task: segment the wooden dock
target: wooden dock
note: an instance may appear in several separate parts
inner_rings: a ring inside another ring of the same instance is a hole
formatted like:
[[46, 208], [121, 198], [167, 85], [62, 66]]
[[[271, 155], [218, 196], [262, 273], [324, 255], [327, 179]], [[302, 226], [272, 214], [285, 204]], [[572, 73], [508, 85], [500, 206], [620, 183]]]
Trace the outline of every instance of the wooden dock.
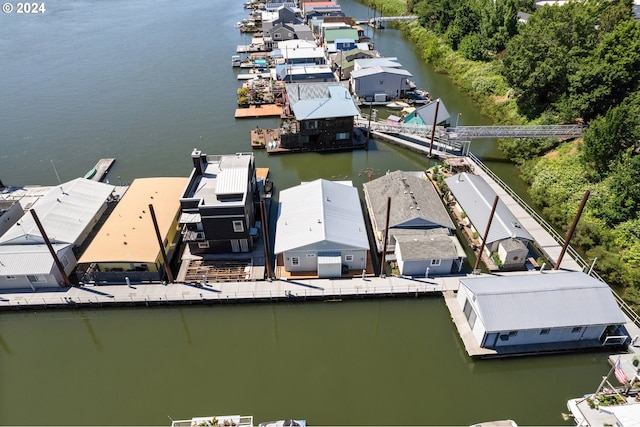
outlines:
[[257, 127], [251, 131], [251, 148], [265, 148], [268, 144], [279, 140], [280, 133], [280, 129], [269, 129], [261, 128]]
[[87, 175], [91, 174], [93, 176], [86, 176], [87, 178], [101, 183], [108, 173], [111, 167], [116, 160], [115, 158], [104, 158], [99, 160], [91, 171]]
[[235, 118], [248, 118], [269, 117], [273, 116], [280, 117], [282, 114], [283, 107], [275, 104], [263, 104], [261, 105], [252, 105], [246, 108], [240, 108], [236, 109], [235, 114]]

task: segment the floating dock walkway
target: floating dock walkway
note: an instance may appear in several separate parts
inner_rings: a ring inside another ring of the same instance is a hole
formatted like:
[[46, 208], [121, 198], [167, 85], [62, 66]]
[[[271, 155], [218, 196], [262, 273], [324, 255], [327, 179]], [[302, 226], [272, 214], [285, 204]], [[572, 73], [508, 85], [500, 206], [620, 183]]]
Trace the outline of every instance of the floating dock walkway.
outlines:
[[205, 285], [189, 283], [154, 284], [150, 283], [125, 285], [78, 286], [66, 288], [52, 288], [40, 289], [35, 292], [0, 293], [0, 310], [61, 308], [176, 305], [256, 302], [299, 301], [315, 300], [333, 302], [345, 299], [403, 297], [440, 296], [443, 290], [448, 289], [455, 290], [458, 286], [458, 278], [446, 277], [436, 279], [389, 277], [359, 277], [350, 279], [308, 279], [209, 283]]
[[87, 175], [92, 175], [90, 176], [84, 176], [90, 179], [101, 183], [108, 173], [113, 164], [117, 160], [114, 158], [104, 158], [100, 159], [94, 167]]

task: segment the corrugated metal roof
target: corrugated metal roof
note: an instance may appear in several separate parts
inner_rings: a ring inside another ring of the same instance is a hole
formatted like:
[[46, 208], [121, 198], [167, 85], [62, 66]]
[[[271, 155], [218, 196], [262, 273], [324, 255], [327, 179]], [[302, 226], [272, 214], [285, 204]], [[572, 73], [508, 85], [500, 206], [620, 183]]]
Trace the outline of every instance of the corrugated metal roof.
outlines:
[[[484, 235], [496, 194], [482, 177], [464, 172], [444, 179], [457, 201], [479, 233]], [[487, 240], [487, 244], [509, 238], [519, 238], [529, 240], [534, 240], [527, 230], [520, 224], [515, 216], [500, 199], [496, 208]]]
[[479, 311], [478, 315], [488, 332], [593, 325], [622, 324], [626, 321], [608, 285], [593, 278], [582, 272], [551, 272], [543, 273], [537, 272], [531, 274], [469, 278], [460, 279], [461, 286], [465, 286], [475, 295]]
[[234, 167], [223, 169], [219, 174], [216, 189], [216, 195], [221, 195], [244, 194], [247, 189], [248, 178], [249, 172], [248, 167]]
[[[88, 180], [83, 177], [50, 188], [48, 192], [34, 203], [32, 209], [34, 209], [47, 235], [52, 242], [76, 243], [84, 231], [103, 206], [115, 187], [104, 183]], [[23, 244], [42, 243], [42, 237], [31, 214], [27, 213], [0, 238], [0, 245], [7, 244]]]
[[387, 211], [387, 199], [391, 197], [391, 210], [389, 222], [389, 228], [419, 228], [426, 229], [443, 227], [454, 230], [455, 226], [452, 221], [432, 183], [425, 178], [418, 177], [415, 173], [400, 171], [395, 171], [363, 184], [365, 196], [369, 202], [377, 231], [384, 231]]
[[375, 57], [371, 58], [362, 58], [354, 60], [354, 69], [362, 69], [374, 67], [400, 68], [403, 66], [398, 61], [396, 57]]
[[[14, 245], [0, 246], [0, 276], [23, 276], [27, 274], [34, 275], [43, 275], [50, 274], [55, 266], [53, 258], [45, 244], [35, 244], [33, 245]], [[53, 247], [58, 254], [70, 246], [70, 244], [54, 244]]]
[[438, 99], [416, 109], [415, 112], [420, 118], [424, 124], [433, 125], [434, 115], [435, 117], [436, 105], [438, 108], [438, 112], [436, 122], [438, 124], [446, 121], [451, 117], [443, 101]]
[[351, 117], [359, 115], [359, 111], [348, 90], [343, 85], [335, 85], [333, 86], [328, 86], [329, 97], [325, 98], [311, 99], [304, 99], [297, 102], [291, 106], [297, 120], [305, 120], [320, 119], [338, 117]]
[[348, 248], [369, 249], [369, 244], [359, 199], [357, 189], [351, 186], [322, 179], [314, 181], [284, 190], [280, 192], [279, 212], [276, 226], [275, 253], [316, 245], [324, 251], [338, 250], [342, 248]]
[[385, 67], [376, 66], [352, 71], [350, 75], [354, 78], [359, 78], [367, 76], [382, 74], [388, 74], [404, 76], [408, 77], [412, 77], [412, 74], [408, 71], [404, 69]]

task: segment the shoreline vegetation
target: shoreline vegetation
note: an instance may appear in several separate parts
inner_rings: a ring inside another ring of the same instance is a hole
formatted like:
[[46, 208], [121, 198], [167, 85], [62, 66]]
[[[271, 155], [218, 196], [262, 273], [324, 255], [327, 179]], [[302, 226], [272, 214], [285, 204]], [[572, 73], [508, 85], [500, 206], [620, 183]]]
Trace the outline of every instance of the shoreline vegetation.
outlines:
[[[547, 6], [537, 9], [531, 0], [358, 0], [381, 15], [390, 16], [410, 14], [420, 17], [414, 22], [394, 24], [422, 53], [422, 58], [438, 72], [445, 74], [497, 125], [583, 123], [587, 126], [582, 138], [566, 141], [551, 139], [500, 140], [498, 145], [508, 158], [518, 165], [534, 202], [547, 220], [563, 234], [572, 222], [584, 193], [589, 190], [590, 196], [571, 243], [588, 261], [595, 261], [595, 271], [638, 313], [640, 308], [640, 21], [633, 19], [630, 0], [572, 1], [563, 6]], [[526, 24], [518, 22], [518, 11], [531, 14]]]

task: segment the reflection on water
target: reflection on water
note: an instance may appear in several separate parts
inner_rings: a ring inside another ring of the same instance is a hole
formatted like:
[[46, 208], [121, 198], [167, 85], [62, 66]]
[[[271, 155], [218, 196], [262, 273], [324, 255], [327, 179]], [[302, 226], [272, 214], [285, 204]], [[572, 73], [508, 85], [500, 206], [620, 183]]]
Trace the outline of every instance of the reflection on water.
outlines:
[[[560, 424], [566, 399], [591, 391], [607, 369], [604, 355], [599, 353], [474, 362], [467, 357], [441, 298], [382, 300], [329, 303], [197, 306], [192, 307], [0, 313], [0, 425], [163, 425], [174, 419], [218, 413], [253, 414], [257, 420], [304, 418], [314, 425], [469, 425], [482, 420], [513, 418], [521, 424]], [[240, 3], [197, 0], [190, 2], [136, 0], [103, 2], [70, 0], [47, 4], [47, 14], [39, 16], [0, 15], [0, 80], [4, 83], [0, 100], [0, 177], [6, 184], [57, 184], [52, 161], [64, 181], [84, 175], [101, 156], [118, 158], [109, 176], [113, 184], [147, 176], [188, 176], [191, 170], [190, 152], [196, 146], [209, 155], [249, 151], [249, 131], [259, 123], [261, 127], [277, 127], [278, 119], [234, 120], [238, 82], [229, 62], [237, 44], [247, 44], [247, 36], [240, 35], [232, 26], [247, 15]], [[255, 151], [257, 166], [270, 168], [276, 191], [321, 177], [352, 180], [361, 193], [364, 181], [397, 169], [422, 170], [434, 164], [423, 156], [377, 140], [369, 149], [346, 153], [269, 156], [263, 151]], [[412, 73], [417, 85], [442, 98], [461, 125], [480, 125], [489, 123], [449, 81], [426, 66], [396, 30], [380, 30], [371, 35], [381, 53], [396, 56]], [[492, 141], [473, 141], [472, 151], [484, 159], [503, 159]], [[488, 162], [509, 185], [518, 184], [517, 173], [510, 164], [492, 160]], [[347, 14], [364, 18], [370, 11], [351, 0], [340, 0]]]

